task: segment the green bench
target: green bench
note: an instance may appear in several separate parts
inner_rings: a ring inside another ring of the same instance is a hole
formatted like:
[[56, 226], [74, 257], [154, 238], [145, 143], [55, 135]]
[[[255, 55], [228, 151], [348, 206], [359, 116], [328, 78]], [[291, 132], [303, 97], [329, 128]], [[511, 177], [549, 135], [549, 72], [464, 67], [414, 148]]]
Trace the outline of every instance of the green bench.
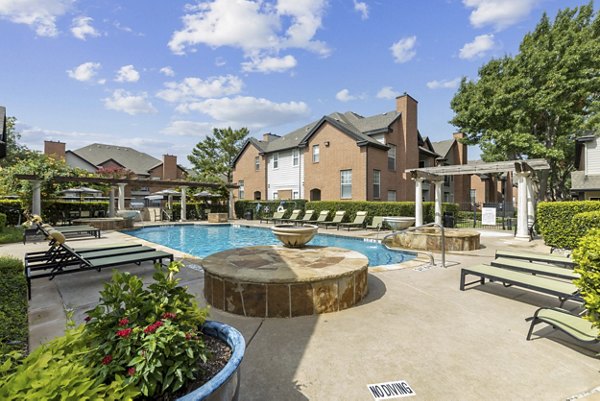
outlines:
[[600, 330], [596, 328], [588, 321], [579, 316], [575, 315], [568, 311], [560, 308], [542, 307], [535, 312], [534, 316], [527, 319], [532, 321], [530, 328], [527, 335], [527, 340], [530, 340], [535, 326], [540, 323], [545, 323], [553, 327], [554, 329], [559, 330], [579, 341], [589, 343], [599, 343]]

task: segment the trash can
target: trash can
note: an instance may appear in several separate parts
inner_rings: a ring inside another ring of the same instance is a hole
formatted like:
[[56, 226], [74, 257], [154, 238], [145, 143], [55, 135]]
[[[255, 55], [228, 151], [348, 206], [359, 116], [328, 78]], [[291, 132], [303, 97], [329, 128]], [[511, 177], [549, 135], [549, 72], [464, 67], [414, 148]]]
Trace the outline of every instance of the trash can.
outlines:
[[454, 228], [455, 224], [454, 214], [451, 212], [444, 212], [443, 219], [443, 224], [445, 228]]
[[251, 209], [249, 210], [247, 210], [244, 214], [244, 218], [247, 220], [253, 220], [253, 210]]

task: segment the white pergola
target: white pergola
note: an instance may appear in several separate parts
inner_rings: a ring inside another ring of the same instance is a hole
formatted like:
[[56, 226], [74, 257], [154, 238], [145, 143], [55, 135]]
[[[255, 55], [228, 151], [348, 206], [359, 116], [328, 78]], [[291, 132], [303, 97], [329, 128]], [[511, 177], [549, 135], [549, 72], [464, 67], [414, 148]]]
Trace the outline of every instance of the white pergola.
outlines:
[[422, 182], [431, 181], [435, 187], [435, 223], [442, 225], [442, 189], [444, 176], [482, 174], [511, 172], [515, 174], [516, 181], [518, 185], [518, 213], [516, 237], [525, 239], [529, 237], [528, 226], [535, 221], [535, 196], [533, 184], [533, 173], [537, 170], [548, 170], [550, 166], [545, 159], [532, 159], [528, 160], [509, 161], [486, 163], [478, 163], [463, 165], [456, 165], [411, 169], [406, 170], [415, 182], [415, 226], [423, 226]]

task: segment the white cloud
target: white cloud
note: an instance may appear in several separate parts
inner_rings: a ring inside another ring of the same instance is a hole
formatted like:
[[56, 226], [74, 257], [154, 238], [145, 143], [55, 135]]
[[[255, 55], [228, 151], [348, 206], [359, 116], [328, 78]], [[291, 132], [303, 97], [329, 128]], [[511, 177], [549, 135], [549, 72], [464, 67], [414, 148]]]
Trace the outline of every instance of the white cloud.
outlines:
[[354, 0], [354, 10], [360, 13], [363, 20], [368, 19], [369, 13], [368, 5], [364, 2], [360, 2], [356, 0]]
[[376, 96], [377, 98], [386, 99], [394, 99], [402, 94], [399, 92], [394, 91], [392, 87], [387, 86], [380, 89]]
[[463, 4], [468, 8], [474, 8], [470, 15], [470, 21], [473, 26], [477, 28], [489, 25], [491, 25], [500, 30], [512, 25], [527, 17], [532, 10], [541, 0], [463, 0]]
[[218, 122], [226, 122], [232, 126], [244, 126], [257, 129], [269, 126], [273, 127], [279, 125], [292, 122], [307, 117], [309, 113], [309, 107], [303, 102], [297, 102], [293, 101], [285, 103], [276, 103], [264, 98], [246, 97], [238, 96], [233, 98], [208, 99], [204, 101], [188, 104], [181, 108], [179, 111], [196, 111], [208, 115]]
[[460, 49], [459, 54], [459, 58], [464, 59], [472, 59], [476, 57], [483, 57], [487, 51], [493, 48], [495, 44], [494, 41], [494, 34], [486, 34], [484, 35], [480, 35], [476, 37], [473, 42], [467, 43]]
[[113, 92], [111, 97], [103, 99], [105, 107], [106, 109], [124, 112], [131, 115], [153, 113], [158, 112], [149, 101], [147, 94], [143, 92], [137, 95], [132, 94], [122, 89], [118, 89]]
[[214, 129], [214, 124], [205, 122], [198, 122], [183, 120], [171, 121], [168, 126], [161, 131], [163, 133], [167, 135], [174, 136], [185, 136], [204, 137], [208, 134], [212, 133], [213, 127]]
[[450, 89], [457, 88], [460, 83], [461, 79], [461, 77], [450, 80], [435, 80], [427, 82], [426, 84], [429, 89]]
[[212, 47], [228, 46], [241, 48], [246, 56], [254, 56], [266, 52], [272, 54], [287, 48], [298, 48], [310, 50], [322, 55], [327, 55], [330, 51], [323, 42], [313, 39], [322, 24], [322, 18], [327, 0], [278, 0], [275, 5], [263, 1], [243, 0], [214, 0], [186, 8], [187, 14], [182, 17], [183, 28], [173, 33], [168, 45], [172, 52], [180, 55], [193, 50], [194, 46], [202, 44]]
[[175, 76], [175, 73], [173, 69], [169, 66], [166, 66], [160, 69], [160, 73], [164, 74], [166, 76], [171, 77]]
[[[78, 66], [72, 70], [68, 70], [66, 71], [69, 77], [76, 80], [84, 82], [88, 82], [97, 75], [97, 71], [101, 68], [101, 64], [93, 62], [87, 62]], [[98, 83], [103, 83], [102, 81]]]
[[336, 99], [343, 102], [346, 102], [357, 99], [356, 98], [356, 96], [351, 95], [348, 89], [341, 89], [336, 95]]
[[294, 56], [289, 55], [280, 58], [276, 57], [268, 57], [262, 58], [256, 57], [251, 59], [251, 61], [242, 63], [242, 67], [243, 71], [248, 72], [260, 72], [264, 73], [275, 72], [283, 72], [290, 69], [295, 67], [297, 65], [297, 61]]
[[9, 20], [14, 23], [25, 24], [34, 28], [37, 36], [54, 37], [58, 35], [58, 30], [56, 26], [56, 19], [68, 12], [71, 8], [75, 0], [2, 0], [0, 3], [0, 18]]
[[398, 41], [391, 46], [391, 50], [396, 63], [404, 63], [410, 61], [416, 54], [414, 48], [416, 44], [416, 36], [412, 36], [403, 38]]
[[210, 77], [205, 80], [200, 78], [192, 77], [185, 78], [180, 82], [169, 82], [165, 83], [166, 89], [162, 90], [157, 93], [157, 97], [170, 102], [189, 102], [198, 100], [202, 98], [208, 98], [226, 96], [240, 93], [243, 86], [242, 80], [238, 77], [230, 75], [224, 76]]
[[100, 33], [90, 24], [94, 21], [91, 17], [81, 16], [73, 19], [72, 24], [71, 31], [74, 36], [79, 39], [85, 41], [87, 36], [96, 37], [100, 36]]
[[114, 81], [119, 82], [136, 82], [139, 80], [140, 76], [139, 72], [135, 70], [134, 65], [127, 65], [121, 67], [118, 71]]

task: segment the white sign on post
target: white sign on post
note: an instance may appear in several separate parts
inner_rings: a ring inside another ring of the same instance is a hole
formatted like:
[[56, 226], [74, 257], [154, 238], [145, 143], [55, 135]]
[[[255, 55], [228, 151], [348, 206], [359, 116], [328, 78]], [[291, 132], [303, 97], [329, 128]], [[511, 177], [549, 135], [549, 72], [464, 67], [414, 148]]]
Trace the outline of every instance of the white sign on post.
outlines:
[[482, 209], [482, 225], [496, 225], [496, 208], [484, 207]]
[[376, 401], [380, 400], [384, 400], [407, 397], [417, 395], [408, 384], [406, 381], [401, 380], [401, 381], [390, 382], [375, 384], [371, 384], [367, 385], [370, 392]]

